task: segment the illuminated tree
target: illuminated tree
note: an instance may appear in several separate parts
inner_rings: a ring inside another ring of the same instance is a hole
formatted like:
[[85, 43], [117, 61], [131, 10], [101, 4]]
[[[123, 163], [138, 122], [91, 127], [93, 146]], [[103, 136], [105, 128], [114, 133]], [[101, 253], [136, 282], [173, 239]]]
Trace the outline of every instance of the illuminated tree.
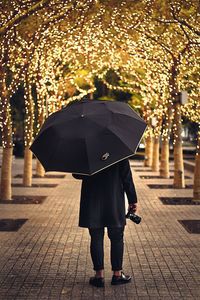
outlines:
[[13, 33], [8, 32], [4, 37], [2, 46], [1, 51], [1, 58], [0, 73], [1, 79], [0, 79], [1, 111], [1, 124], [2, 138], [3, 154], [3, 158], [1, 172], [1, 198], [5, 200], [11, 200], [11, 178], [12, 156], [13, 151], [12, 132], [12, 125], [10, 103], [10, 99], [16, 89], [24, 76], [24, 70], [26, 66], [26, 63], [24, 59], [24, 54], [23, 49], [18, 48], [18, 57], [22, 56], [21, 57], [21, 61], [19, 61], [19, 58], [14, 60], [13, 57], [15, 57], [17, 50], [13, 44], [10, 44], [10, 41], [13, 37]]
[[194, 57], [188, 56], [187, 59], [187, 66], [190, 67], [190, 73], [184, 73], [183, 71], [182, 84], [181, 88], [187, 91], [188, 95], [188, 102], [186, 105], [182, 106], [182, 114], [190, 120], [198, 125], [197, 146], [195, 160], [194, 182], [194, 186], [193, 191], [194, 200], [200, 200], [200, 112], [199, 89], [199, 84], [198, 80], [200, 68], [200, 53]]
[[[153, 161], [153, 169], [158, 171], [159, 155], [159, 137], [162, 132], [161, 176], [168, 177], [169, 139], [172, 116], [174, 116], [174, 150], [175, 166], [174, 183], [176, 187], [184, 187], [181, 142], [181, 109], [177, 99], [183, 81], [183, 76], [190, 75], [190, 70], [187, 66], [188, 52], [193, 58], [197, 56], [198, 35], [197, 0], [186, 2], [180, 1], [166, 1], [156, 0], [152, 1], [112, 0], [107, 1], [101, 0], [82, 0], [76, 1], [72, 0], [26, 1], [21, 6], [19, 1], [12, 0], [9, 5], [1, 4], [2, 14], [0, 37], [2, 42], [1, 53], [1, 114], [3, 147], [10, 157], [12, 153], [12, 127], [9, 98], [17, 91], [19, 83], [23, 83], [25, 88], [25, 105], [26, 109], [24, 177], [24, 185], [31, 185], [32, 158], [28, 149], [32, 141], [34, 116], [36, 124], [36, 131], [39, 130], [48, 114], [59, 109], [74, 99], [80, 99], [85, 95], [92, 95], [95, 89], [94, 78], [98, 77], [109, 89], [127, 91], [131, 93], [141, 101], [141, 110], [148, 125], [146, 136], [146, 159], [145, 164], [151, 166]], [[120, 79], [119, 84], [115, 85], [107, 80], [106, 75], [109, 69], [114, 71]], [[31, 90], [35, 85], [37, 101], [33, 112], [33, 102]], [[7, 188], [1, 189], [10, 191], [3, 198], [11, 199], [10, 192], [11, 181], [6, 179]], [[37, 174], [43, 177], [44, 171], [37, 162]], [[156, 118], [157, 126], [152, 128], [152, 117]], [[10, 173], [2, 178], [11, 178]], [[7, 172], [4, 166], [1, 172]], [[3, 166], [11, 164], [3, 162]], [[152, 146], [154, 140], [154, 153]]]
[[[51, 1], [51, 4], [47, 6], [50, 1], [41, 1], [36, 4], [28, 2], [21, 8], [14, 0], [9, 6], [5, 6], [5, 3], [2, 4], [2, 14], [3, 16], [1, 21], [2, 25], [0, 33], [3, 42], [1, 50], [1, 79], [0, 83], [1, 99], [2, 140], [3, 142], [3, 155], [1, 193], [1, 198], [7, 200], [11, 200], [11, 176], [12, 154], [13, 145], [12, 144], [12, 125], [10, 111], [10, 105], [9, 100], [16, 90], [20, 82], [24, 81], [26, 76], [29, 65], [32, 58], [30, 54], [34, 52], [35, 47], [38, 45], [42, 31], [43, 31], [55, 22], [62, 19], [76, 7], [78, 3], [77, 0], [74, 4], [68, 3], [62, 3], [62, 1]], [[31, 181], [30, 177], [31, 173], [31, 165], [30, 161], [32, 156], [28, 149], [25, 152], [25, 165], [24, 167], [25, 173], [23, 181], [25, 185], [30, 185]], [[30, 132], [26, 132], [25, 137], [32, 136], [31, 130], [31, 126], [28, 125]], [[31, 142], [30, 138], [25, 138], [29, 141], [25, 147], [29, 147]], [[31, 107], [26, 99], [27, 108]], [[43, 10], [47, 8], [47, 12]], [[31, 113], [27, 110], [26, 110], [29, 114]]]
[[[161, 7], [158, 9], [151, 9], [149, 20], [151, 26], [144, 26], [147, 24], [142, 24], [142, 29], [138, 30], [154, 43], [160, 46], [163, 51], [163, 55], [166, 56], [170, 63], [169, 68], [169, 90], [174, 112], [173, 130], [174, 136], [174, 186], [182, 189], [185, 185], [184, 179], [183, 156], [182, 146], [181, 112], [180, 104], [178, 100], [178, 95], [180, 91], [179, 74], [181, 70], [181, 66], [184, 56], [189, 52], [194, 53], [190, 50], [197, 46], [196, 40], [190, 38], [183, 28], [177, 25], [177, 22], [172, 22], [168, 20], [168, 16], [173, 17], [173, 10], [179, 10], [179, 15], [183, 14], [183, 19], [186, 12], [185, 4], [181, 2], [172, 3], [171, 1], [163, 3], [160, 7], [160, 1], [154, 1], [155, 8]], [[197, 3], [190, 2], [190, 9], [187, 17], [193, 19], [198, 8]]]

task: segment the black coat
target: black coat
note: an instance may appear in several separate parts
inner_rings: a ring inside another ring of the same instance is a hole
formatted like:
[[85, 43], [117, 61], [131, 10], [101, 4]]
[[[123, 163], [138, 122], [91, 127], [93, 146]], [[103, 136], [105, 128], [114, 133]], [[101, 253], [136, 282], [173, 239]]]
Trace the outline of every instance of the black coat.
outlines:
[[80, 204], [79, 223], [80, 227], [94, 228], [107, 227], [121, 227], [126, 224], [125, 213], [125, 199], [124, 192], [126, 192], [129, 204], [137, 202], [137, 198], [135, 189], [130, 168], [129, 161], [126, 159], [109, 167], [102, 171], [92, 176], [84, 176], [72, 174], [77, 179], [82, 179], [81, 198]]

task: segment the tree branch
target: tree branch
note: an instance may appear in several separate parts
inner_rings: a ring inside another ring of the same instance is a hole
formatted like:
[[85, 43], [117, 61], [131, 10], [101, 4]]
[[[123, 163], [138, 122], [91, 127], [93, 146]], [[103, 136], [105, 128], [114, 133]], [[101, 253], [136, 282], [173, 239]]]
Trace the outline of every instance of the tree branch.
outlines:
[[184, 26], [190, 29], [191, 31], [199, 36], [200, 36], [200, 31], [196, 29], [191, 25], [189, 24], [184, 20], [178, 19], [177, 17], [177, 21]]
[[189, 42], [191, 42], [191, 40], [189, 35], [182, 24], [180, 24], [180, 26], [188, 41]]
[[10, 29], [15, 25], [19, 24], [21, 20], [23, 20], [27, 18], [27, 17], [44, 8], [51, 0], [41, 0], [36, 4], [31, 7], [25, 11], [24, 12], [23, 14], [19, 15], [16, 16], [7, 22], [4, 26], [0, 28], [0, 36], [2, 36]]
[[199, 36], [200, 36], [200, 31], [198, 30], [194, 27], [188, 23], [184, 20], [177, 17], [174, 11], [173, 6], [171, 9], [172, 15], [174, 19], [175, 20], [180, 24], [190, 29], [191, 31]]
[[144, 34], [147, 38], [153, 41], [157, 44], [159, 45], [168, 53], [173, 57], [174, 57], [173, 53], [172, 52], [166, 45], [161, 42], [155, 37], [151, 35], [146, 32], [144, 32], [141, 30], [136, 29], [136, 31], [137, 31]]
[[188, 41], [188, 44], [180, 51], [179, 56], [179, 60], [180, 58], [180, 57], [184, 55], [189, 48], [190, 47], [190, 43]]
[[179, 22], [174, 20], [173, 20], [156, 18], [152, 18], [153, 21], [156, 21], [160, 23], [167, 24], [176, 24]]

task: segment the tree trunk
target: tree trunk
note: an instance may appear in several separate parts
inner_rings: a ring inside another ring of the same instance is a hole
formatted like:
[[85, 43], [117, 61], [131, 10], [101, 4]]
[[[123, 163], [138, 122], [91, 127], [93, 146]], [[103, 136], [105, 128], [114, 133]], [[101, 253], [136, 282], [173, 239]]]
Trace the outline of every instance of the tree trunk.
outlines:
[[89, 99], [92, 100], [94, 99], [94, 95], [92, 91], [89, 95]]
[[25, 186], [31, 186], [32, 184], [32, 153], [29, 149], [30, 146], [32, 142], [33, 131], [34, 113], [34, 108], [33, 101], [31, 93], [31, 86], [28, 79], [28, 69], [26, 74], [25, 97], [25, 130], [24, 134], [25, 150], [24, 163], [23, 184]]
[[177, 188], [185, 188], [184, 169], [183, 159], [182, 140], [182, 129], [181, 116], [180, 101], [178, 91], [178, 80], [177, 78], [179, 73], [180, 57], [180, 56], [177, 58], [173, 56], [173, 63], [171, 69], [171, 75], [169, 81], [170, 90], [171, 98], [173, 102], [174, 109], [173, 130], [174, 142], [173, 140], [174, 148], [174, 187]]
[[161, 152], [161, 157], [160, 172], [160, 176], [164, 178], [168, 178], [170, 177], [169, 168], [169, 142], [168, 137], [167, 139], [163, 139], [162, 143]]
[[2, 164], [1, 173], [1, 195], [0, 199], [3, 200], [12, 200], [12, 190], [11, 186], [12, 170], [12, 158], [13, 148], [11, 147], [9, 148], [3, 148]]
[[160, 147], [159, 142], [159, 136], [156, 136], [152, 139], [154, 140], [153, 145], [153, 150], [152, 165], [152, 171], [158, 172], [159, 170], [159, 145]]
[[28, 149], [30, 148], [26, 146], [24, 150], [24, 166], [23, 181], [23, 185], [26, 186], [31, 186], [32, 184], [32, 152]]
[[45, 173], [45, 171], [42, 165], [38, 159], [37, 158], [36, 165], [36, 175], [40, 177], [44, 177]]
[[182, 139], [181, 132], [182, 134], [181, 116], [180, 105], [179, 103], [175, 103], [174, 106], [174, 122], [173, 126], [174, 132], [174, 187], [179, 188], [184, 188], [185, 186], [184, 171], [183, 156], [182, 143]]
[[200, 132], [199, 130], [198, 137], [198, 141], [196, 154], [195, 161], [195, 166], [194, 177], [194, 181], [193, 198], [195, 200], [200, 200]]
[[151, 167], [152, 163], [153, 146], [153, 141], [151, 136], [149, 136], [151, 135], [147, 136], [145, 143], [145, 157], [144, 166], [146, 166]]
[[[153, 148], [152, 165], [152, 171], [157, 172], [159, 171], [159, 167], [160, 151], [160, 138], [162, 123], [163, 118], [162, 114], [158, 114], [155, 118], [156, 118], [156, 122], [154, 122], [155, 124], [153, 126], [154, 137], [153, 138]], [[153, 122], [153, 119], [152, 120]]]
[[171, 104], [169, 102], [168, 107], [168, 109], [165, 120], [164, 119], [163, 126], [162, 140], [161, 149], [161, 157], [160, 172], [160, 176], [164, 178], [168, 178], [170, 177], [169, 168], [169, 152], [170, 150], [169, 145], [170, 135], [172, 124], [172, 120], [173, 116]]
[[1, 113], [0, 117], [1, 121], [2, 141], [3, 151], [2, 159], [1, 180], [1, 192], [0, 196], [1, 200], [11, 200], [12, 198], [12, 190], [11, 186], [12, 172], [12, 155], [13, 151], [12, 132], [12, 126], [10, 110], [10, 106], [8, 93], [6, 85], [6, 70], [4, 70], [1, 66], [0, 69], [0, 73], [1, 77], [0, 86], [1, 99], [0, 104], [0, 113]]
[[[45, 119], [46, 113], [48, 111], [48, 107], [46, 107], [47, 104], [43, 95], [40, 94], [42, 89], [41, 85], [41, 81], [42, 79], [40, 75], [40, 65], [41, 61], [39, 58], [38, 62], [38, 66], [37, 81], [36, 86], [37, 92], [37, 96], [38, 100], [37, 103], [37, 107], [38, 113], [36, 121], [38, 130], [36, 133], [37, 135], [39, 131], [43, 124]], [[45, 173], [45, 171], [42, 165], [38, 159], [36, 161], [36, 176], [40, 177], [44, 177]]]

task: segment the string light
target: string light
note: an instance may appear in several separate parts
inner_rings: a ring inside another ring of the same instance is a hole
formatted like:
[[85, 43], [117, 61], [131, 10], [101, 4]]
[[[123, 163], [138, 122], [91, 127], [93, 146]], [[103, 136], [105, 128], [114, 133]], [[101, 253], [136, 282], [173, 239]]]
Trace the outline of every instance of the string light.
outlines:
[[[176, 22], [172, 23], [173, 18], [172, 9], [167, 10], [163, 8], [159, 11], [152, 1], [141, 1], [140, 5], [131, 1], [121, 1], [117, 2], [107, 1], [64, 1], [58, 0], [48, 1], [48, 8], [43, 6], [32, 13], [32, 5], [29, 0], [22, 5], [13, 0], [8, 8], [4, 10], [0, 24], [4, 27], [17, 15], [19, 18], [29, 11], [25, 19], [10, 29], [4, 38], [8, 41], [2, 47], [1, 56], [3, 71], [6, 75], [1, 79], [0, 85], [3, 86], [3, 81], [10, 71], [11, 75], [11, 82], [6, 88], [6, 100], [1, 107], [2, 112], [7, 112], [1, 127], [12, 126], [8, 121], [10, 117], [9, 99], [16, 91], [20, 83], [25, 81], [25, 75], [28, 67], [30, 71], [29, 82], [29, 89], [35, 84], [37, 92], [38, 130], [46, 116], [69, 102], [95, 91], [93, 80], [97, 75], [110, 89], [127, 91], [139, 94], [143, 115], [149, 125], [148, 135], [160, 134], [151, 128], [151, 120], [153, 115], [158, 120], [167, 114], [167, 105], [173, 106], [174, 99], [170, 98], [173, 87], [170, 83], [170, 71], [173, 65], [171, 53], [172, 47], [174, 56], [178, 61], [179, 65], [175, 69], [177, 76], [178, 89], [191, 89], [189, 96], [189, 103], [179, 111], [192, 120], [199, 121], [195, 108], [198, 98], [199, 91], [196, 85], [197, 81], [193, 75], [196, 71], [199, 65], [198, 55], [199, 51], [196, 45], [198, 41], [195, 33], [189, 32], [185, 33], [177, 20], [184, 17], [181, 13], [182, 6], [180, 0], [173, 4], [173, 9], [179, 12]], [[112, 69], [118, 75], [120, 84], [114, 85], [106, 81], [106, 73]], [[83, 79], [78, 70], [84, 70], [88, 73], [84, 75], [85, 88], [77, 83], [78, 77]], [[194, 25], [195, 11], [185, 16], [185, 20], [189, 24]], [[4, 133], [3, 138], [4, 147], [9, 144]], [[190, 42], [190, 45], [185, 53], [181, 50]], [[28, 94], [25, 92], [25, 101], [28, 101]], [[31, 28], [29, 21], [34, 21]], [[4, 61], [5, 54], [9, 58]], [[191, 66], [192, 59], [195, 64]], [[195, 4], [191, 2], [193, 9]]]

